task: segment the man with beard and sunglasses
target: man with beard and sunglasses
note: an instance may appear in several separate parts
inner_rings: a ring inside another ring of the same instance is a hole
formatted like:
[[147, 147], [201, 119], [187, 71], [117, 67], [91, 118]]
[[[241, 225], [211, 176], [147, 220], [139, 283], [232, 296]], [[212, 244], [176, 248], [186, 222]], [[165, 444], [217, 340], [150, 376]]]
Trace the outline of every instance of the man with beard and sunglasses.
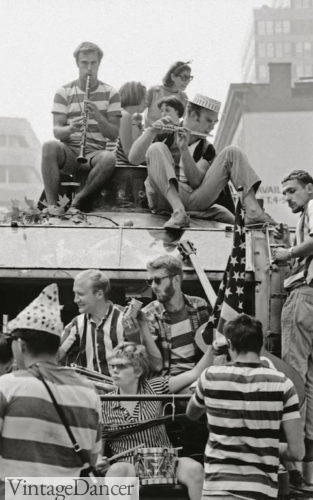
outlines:
[[163, 374], [174, 376], [193, 368], [202, 355], [194, 340], [197, 329], [209, 320], [209, 311], [207, 302], [203, 298], [186, 295], [182, 292], [183, 272], [181, 261], [172, 255], [165, 255], [157, 258], [147, 264], [148, 282], [157, 298], [143, 309], [149, 324], [150, 331], [163, 357]]

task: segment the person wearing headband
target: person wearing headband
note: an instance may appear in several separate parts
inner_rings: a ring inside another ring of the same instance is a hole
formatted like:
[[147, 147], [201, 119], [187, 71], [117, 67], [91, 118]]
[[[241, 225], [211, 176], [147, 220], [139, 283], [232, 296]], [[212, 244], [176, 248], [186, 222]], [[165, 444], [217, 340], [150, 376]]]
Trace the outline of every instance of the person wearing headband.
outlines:
[[155, 121], [161, 117], [160, 109], [157, 103], [164, 97], [174, 96], [180, 100], [185, 108], [188, 98], [185, 92], [185, 90], [193, 78], [191, 71], [190, 62], [177, 61], [170, 66], [170, 67], [163, 78], [162, 85], [155, 85], [148, 89], [147, 100], [148, 107], [145, 114], [145, 126], [146, 128], [152, 125]]
[[[187, 106], [182, 125], [175, 130], [175, 124], [169, 115], [154, 122], [133, 144], [129, 156], [131, 163], [137, 165], [146, 160], [148, 171], [148, 176], [145, 184], [149, 206], [153, 212], [171, 211], [172, 215], [163, 227], [170, 229], [177, 229], [188, 227], [190, 223], [187, 211], [206, 211], [210, 210], [215, 220], [228, 223], [234, 223], [234, 216], [228, 209], [221, 205], [220, 196], [230, 180], [236, 189], [241, 191], [245, 215], [245, 223], [250, 226], [274, 222], [262, 209], [256, 198], [256, 193], [261, 181], [249, 162], [244, 152], [236, 146], [229, 146], [225, 148], [217, 155], [213, 146], [206, 138], [217, 124], [221, 103], [201, 94], [196, 94], [194, 98], [189, 100]], [[172, 136], [170, 144], [166, 144], [160, 134], [162, 129]]]
[[34, 477], [79, 477], [82, 467], [82, 463], [75, 452], [71, 441], [44, 384], [40, 378], [40, 374], [47, 381], [52, 392], [66, 415], [69, 426], [75, 428], [75, 436], [79, 445], [86, 450], [90, 463], [95, 464], [102, 450], [101, 429], [101, 403], [92, 383], [72, 370], [58, 365], [57, 356], [63, 326], [60, 314], [60, 307], [57, 284], [51, 284], [7, 325], [11, 336], [14, 359], [18, 369], [0, 377], [0, 431], [1, 453], [0, 490], [4, 485], [5, 476]]

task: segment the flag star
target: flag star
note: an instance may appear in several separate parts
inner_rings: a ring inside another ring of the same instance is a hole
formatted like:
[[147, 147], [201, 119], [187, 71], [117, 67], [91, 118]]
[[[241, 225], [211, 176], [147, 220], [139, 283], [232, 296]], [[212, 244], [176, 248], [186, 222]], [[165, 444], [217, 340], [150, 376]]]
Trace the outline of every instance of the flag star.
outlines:
[[238, 304], [238, 308], [241, 309], [243, 309], [243, 302], [239, 302]]
[[222, 309], [222, 304], [221, 304], [217, 306], [218, 311], [221, 311]]
[[242, 242], [239, 246], [240, 249], [244, 250], [246, 245], [245, 242]]
[[213, 315], [212, 314], [209, 318], [209, 322], [213, 323], [214, 325], [214, 323], [216, 319], [217, 318]]
[[236, 225], [235, 233], [236, 232], [238, 232], [240, 235], [242, 232], [242, 228], [238, 225]]
[[243, 273], [240, 273], [240, 277], [241, 279], [245, 279], [245, 272], [241, 272]]
[[225, 296], [227, 297], [233, 293], [231, 291], [230, 288], [227, 288], [225, 291]]
[[240, 212], [240, 216], [243, 220], [244, 219], [245, 213], [243, 209], [242, 208]]
[[240, 277], [240, 273], [238, 272], [234, 272], [234, 276], [233, 276], [235, 280], [238, 280]]
[[236, 289], [236, 293], [239, 295], [243, 294], [243, 287], [237, 287]]
[[237, 257], [234, 256], [233, 258], [232, 256], [230, 260], [232, 265], [234, 265], [238, 263]]

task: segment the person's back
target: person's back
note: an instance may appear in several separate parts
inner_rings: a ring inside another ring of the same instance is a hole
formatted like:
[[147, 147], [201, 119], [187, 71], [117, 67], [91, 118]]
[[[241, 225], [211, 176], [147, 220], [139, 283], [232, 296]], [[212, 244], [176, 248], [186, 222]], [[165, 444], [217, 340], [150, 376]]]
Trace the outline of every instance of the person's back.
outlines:
[[225, 366], [212, 366], [203, 373], [200, 379], [202, 390], [196, 396], [204, 400], [210, 435], [205, 452], [205, 479], [203, 495], [212, 490], [234, 495], [241, 495], [247, 498], [269, 499], [277, 497], [277, 476], [279, 461], [278, 455], [281, 420], [297, 418], [297, 398], [292, 383], [281, 372], [256, 364], [236, 362]]
[[58, 403], [62, 406], [69, 424], [80, 446], [87, 451], [91, 463], [95, 463], [96, 458], [101, 451], [101, 440], [100, 427], [101, 411], [100, 402], [93, 385], [69, 368], [60, 367], [51, 363], [40, 362], [29, 367], [25, 370], [19, 370], [0, 377], [0, 414], [1, 429], [0, 447], [2, 459], [1, 464], [1, 479], [4, 480], [5, 476], [17, 475], [35, 477], [75, 477], [79, 476], [82, 465], [62, 424], [45, 386], [42, 381], [37, 378], [38, 366], [42, 375], [48, 382]]
[[[276, 499], [278, 492], [278, 476], [279, 458], [290, 460], [301, 460], [304, 453], [303, 433], [298, 406], [299, 400], [292, 382], [282, 373], [270, 368], [263, 366], [260, 356], [263, 342], [262, 322], [243, 314], [226, 323], [223, 332], [227, 339], [229, 351], [232, 363], [210, 367], [203, 372], [198, 380], [195, 392], [187, 406], [187, 416], [194, 421], [206, 412], [209, 431], [209, 436], [205, 451], [205, 477], [203, 489], [203, 498], [225, 500], [231, 500], [237, 498], [264, 500]], [[281, 427], [285, 434], [286, 444], [280, 443]]]

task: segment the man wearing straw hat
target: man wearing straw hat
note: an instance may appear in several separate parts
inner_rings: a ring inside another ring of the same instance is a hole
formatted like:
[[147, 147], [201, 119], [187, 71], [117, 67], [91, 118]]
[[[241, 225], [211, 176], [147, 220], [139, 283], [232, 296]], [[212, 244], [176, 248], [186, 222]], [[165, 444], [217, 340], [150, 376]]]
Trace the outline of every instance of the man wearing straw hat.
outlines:
[[46, 380], [56, 400], [61, 406], [78, 443], [86, 452], [91, 465], [95, 463], [101, 450], [101, 402], [91, 383], [70, 369], [58, 366], [56, 357], [63, 328], [61, 320], [57, 284], [51, 284], [45, 288], [37, 298], [13, 320], [9, 324], [12, 340], [12, 349], [18, 370], [0, 377], [0, 414], [1, 460], [0, 482], [2, 486], [5, 476], [30, 477], [78, 477], [82, 468], [82, 462], [75, 452], [71, 441], [43, 382], [40, 375]]
[[[186, 211], [205, 211], [218, 201], [219, 196], [230, 180], [234, 184], [234, 188], [242, 190], [245, 213], [245, 220], [247, 225], [261, 224], [273, 221], [263, 212], [256, 199], [255, 193], [261, 181], [249, 163], [247, 157], [238, 147], [230, 146], [224, 148], [216, 157], [214, 148], [204, 137], [208, 136], [217, 122], [221, 103], [215, 100], [197, 93], [194, 98], [188, 102], [182, 127], [175, 126], [169, 116], [163, 117], [152, 124], [134, 143], [129, 154], [130, 163], [137, 165], [146, 159], [148, 170], [148, 178], [146, 182], [146, 189], [150, 208], [154, 211], [172, 210], [172, 217], [165, 223], [164, 228], [181, 228], [189, 226], [189, 218]], [[213, 207], [218, 209], [220, 221], [233, 223], [234, 219], [232, 214], [223, 207]], [[164, 142], [164, 136], [160, 138], [160, 129], [173, 135], [173, 140]]]

